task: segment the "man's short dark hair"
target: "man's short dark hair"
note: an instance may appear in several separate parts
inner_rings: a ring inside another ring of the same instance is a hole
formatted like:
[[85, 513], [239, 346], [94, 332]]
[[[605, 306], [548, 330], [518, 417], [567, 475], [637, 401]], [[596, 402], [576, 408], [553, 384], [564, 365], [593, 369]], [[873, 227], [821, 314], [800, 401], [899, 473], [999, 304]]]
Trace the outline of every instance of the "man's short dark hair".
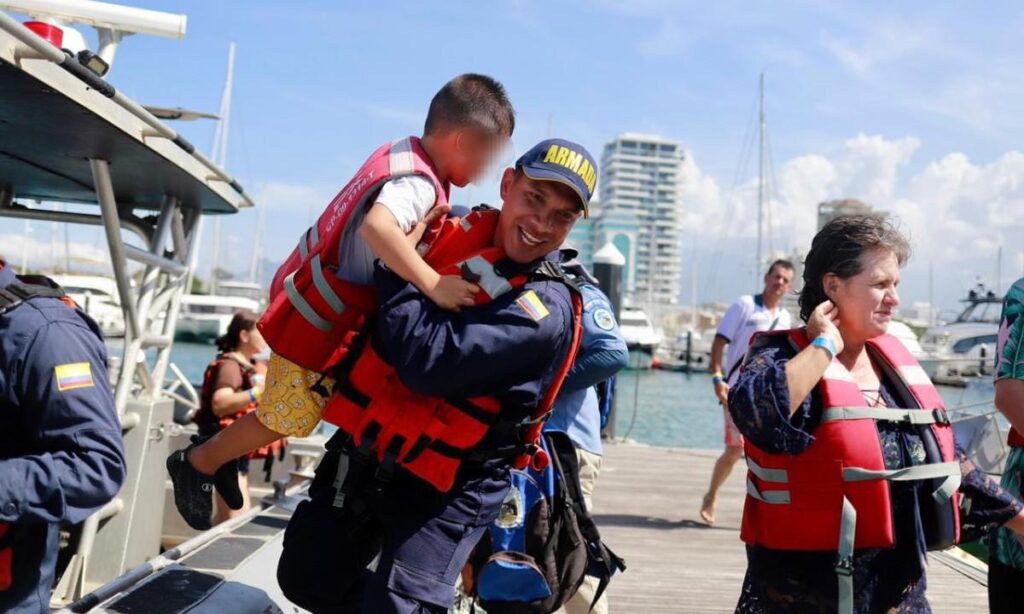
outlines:
[[431, 101], [424, 129], [424, 135], [435, 134], [446, 129], [469, 127], [475, 127], [494, 135], [511, 137], [515, 124], [515, 115], [514, 110], [501, 83], [489, 76], [472, 73], [467, 73], [456, 77], [444, 85], [435, 95]]
[[795, 268], [792, 262], [786, 259], [776, 259], [769, 267], [765, 275], [767, 276], [771, 274], [777, 266], [787, 270], [795, 272]]

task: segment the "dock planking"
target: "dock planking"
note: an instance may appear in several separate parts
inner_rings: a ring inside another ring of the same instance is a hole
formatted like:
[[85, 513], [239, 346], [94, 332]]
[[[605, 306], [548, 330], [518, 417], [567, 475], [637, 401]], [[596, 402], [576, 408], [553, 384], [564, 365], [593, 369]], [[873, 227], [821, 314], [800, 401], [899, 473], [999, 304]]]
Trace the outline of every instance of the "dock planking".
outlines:
[[[738, 537], [744, 494], [744, 469], [741, 461], [720, 494], [716, 527], [708, 528], [699, 520], [698, 509], [718, 451], [647, 447], [627, 444], [606, 445], [602, 470], [594, 494], [594, 514], [605, 541], [628, 562], [629, 570], [615, 578], [609, 588], [611, 613], [648, 614], [689, 612], [702, 613], [734, 612], [745, 569], [745, 551]], [[987, 610], [986, 586], [931, 556], [928, 573], [928, 597], [935, 614], [975, 614]]]

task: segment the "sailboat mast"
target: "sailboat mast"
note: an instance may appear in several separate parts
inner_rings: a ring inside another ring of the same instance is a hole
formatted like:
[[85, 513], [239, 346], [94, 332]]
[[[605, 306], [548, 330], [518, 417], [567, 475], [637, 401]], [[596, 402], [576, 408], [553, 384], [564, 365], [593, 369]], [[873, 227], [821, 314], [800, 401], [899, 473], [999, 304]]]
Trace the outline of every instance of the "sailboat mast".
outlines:
[[766, 124], [764, 106], [764, 74], [762, 71], [759, 82], [759, 159], [758, 192], [757, 243], [756, 260], [754, 276], [757, 279], [763, 266], [762, 249], [763, 216], [764, 198], [765, 152], [765, 138]]
[[[227, 72], [219, 112], [219, 119], [215, 134], [212, 155], [213, 161], [219, 168], [225, 168], [227, 156], [230, 108], [233, 85], [233, 78], [235, 59], [235, 42], [229, 42]], [[217, 291], [217, 273], [220, 262], [220, 243], [222, 228], [221, 216], [215, 216], [214, 221], [212, 247], [210, 293], [215, 295]]]

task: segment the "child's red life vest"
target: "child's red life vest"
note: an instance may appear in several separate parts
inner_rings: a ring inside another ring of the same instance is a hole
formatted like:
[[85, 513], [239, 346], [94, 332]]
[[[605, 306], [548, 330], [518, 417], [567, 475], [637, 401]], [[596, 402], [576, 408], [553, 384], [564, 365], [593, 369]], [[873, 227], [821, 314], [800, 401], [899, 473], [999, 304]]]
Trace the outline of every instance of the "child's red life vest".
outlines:
[[[890, 481], [927, 481], [929, 494], [920, 496], [919, 508], [929, 549], [944, 549], [959, 541], [958, 492], [962, 472], [956, 456], [953, 432], [941, 396], [914, 357], [897, 338], [885, 335], [869, 340], [866, 347], [898, 394], [911, 408], [869, 408], [850, 372], [834, 359], [817, 386], [823, 401], [822, 422], [814, 432], [814, 442], [799, 455], [769, 454], [746, 441], [745, 449], [748, 464], [747, 493], [740, 536], [744, 542], [772, 549], [839, 552], [836, 570], [840, 581], [840, 613], [852, 607], [852, 584], [850, 572], [854, 548], [892, 548], [895, 544]], [[886, 470], [876, 422], [882, 420], [914, 425], [926, 449], [924, 464], [896, 470]], [[752, 352], [768, 344], [789, 343], [798, 351], [809, 344], [805, 329], [759, 334], [752, 343]]]
[[[531, 462], [542, 469], [547, 460], [537, 446], [543, 423], [574, 360], [580, 346], [582, 302], [578, 293], [573, 287], [574, 326], [571, 346], [552, 383], [528, 421], [512, 426], [519, 436], [517, 444], [501, 451], [476, 449], [488, 433], [502, 421], [500, 400], [492, 396], [453, 400], [427, 396], [412, 392], [402, 383], [395, 371], [364, 339], [353, 345], [332, 395], [323, 411], [323, 418], [351, 436], [355, 445], [365, 453], [372, 454], [386, 467], [401, 467], [443, 492], [450, 491], [462, 462], [501, 457], [512, 458], [515, 465], [522, 467]], [[478, 210], [460, 220], [451, 219], [425, 260], [441, 274], [461, 274], [482, 286], [475, 301], [480, 305], [525, 284], [529, 279], [527, 275], [503, 276], [494, 266], [505, 255], [492, 245], [499, 213], [495, 210]], [[567, 281], [557, 265], [544, 268], [552, 279]]]
[[[417, 137], [408, 137], [383, 146], [373, 153], [350, 181], [335, 197], [314, 225], [306, 231], [296, 248], [278, 270], [271, 286], [269, 307], [257, 325], [273, 352], [304, 368], [322, 372], [337, 361], [352, 335], [376, 307], [376, 292], [372, 285], [350, 283], [337, 276], [342, 241], [351, 241], [384, 184], [395, 178], [414, 175], [424, 176], [433, 183], [436, 196], [435, 206], [448, 204], [450, 185], [438, 179], [436, 170]], [[428, 229], [421, 242], [421, 246], [430, 246], [437, 237], [441, 222]]]

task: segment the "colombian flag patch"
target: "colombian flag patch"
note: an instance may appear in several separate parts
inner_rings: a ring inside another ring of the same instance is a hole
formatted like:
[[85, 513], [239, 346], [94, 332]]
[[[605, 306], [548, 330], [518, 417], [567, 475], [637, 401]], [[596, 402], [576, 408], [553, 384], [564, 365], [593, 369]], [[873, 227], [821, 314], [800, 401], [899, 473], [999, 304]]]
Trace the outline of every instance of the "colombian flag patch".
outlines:
[[515, 302], [535, 321], [540, 321], [549, 315], [549, 311], [543, 304], [533, 290], [529, 290], [519, 297]]
[[80, 362], [58, 365], [55, 368], [55, 373], [58, 390], [62, 392], [82, 388], [93, 387], [94, 383], [91, 371], [91, 366], [89, 362]]

